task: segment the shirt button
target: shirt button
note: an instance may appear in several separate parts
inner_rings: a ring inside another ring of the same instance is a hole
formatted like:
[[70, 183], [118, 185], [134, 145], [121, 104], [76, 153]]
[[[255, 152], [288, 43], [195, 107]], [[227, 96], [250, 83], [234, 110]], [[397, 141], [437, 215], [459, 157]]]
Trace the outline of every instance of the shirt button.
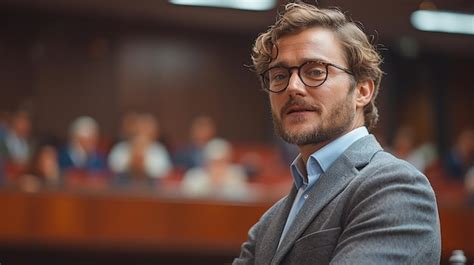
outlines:
[[308, 199], [309, 195], [307, 194], [306, 194], [303, 196], [305, 200]]

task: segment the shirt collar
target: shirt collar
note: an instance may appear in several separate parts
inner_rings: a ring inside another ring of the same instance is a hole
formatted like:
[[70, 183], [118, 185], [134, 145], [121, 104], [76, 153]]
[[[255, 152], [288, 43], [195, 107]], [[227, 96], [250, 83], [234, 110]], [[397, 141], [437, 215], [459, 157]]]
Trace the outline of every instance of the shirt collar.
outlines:
[[[345, 150], [356, 141], [365, 136], [368, 135], [368, 130], [364, 126], [357, 128], [331, 142], [311, 155], [308, 160], [308, 162], [305, 166], [300, 154], [291, 164], [290, 168], [295, 184], [298, 189], [303, 185], [312, 185], [316, 181], [320, 174], [324, 173]], [[308, 183], [306, 183], [302, 173], [305, 167], [308, 177]]]

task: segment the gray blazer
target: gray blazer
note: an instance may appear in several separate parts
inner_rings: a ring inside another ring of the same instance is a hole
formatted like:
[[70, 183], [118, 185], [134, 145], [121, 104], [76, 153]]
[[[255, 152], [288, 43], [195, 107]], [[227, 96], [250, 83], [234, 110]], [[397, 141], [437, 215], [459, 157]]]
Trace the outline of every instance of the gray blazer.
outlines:
[[278, 248], [278, 243], [288, 215], [297, 192], [294, 185], [289, 195], [273, 205], [249, 231], [248, 240], [242, 244], [240, 256], [234, 260], [233, 264], [294, 264], [300, 265], [309, 264], [313, 265], [328, 264], [424, 264], [431, 265], [440, 263], [441, 243], [438, 212], [434, 193], [426, 177], [409, 164], [383, 151], [374, 137], [370, 135], [357, 141], [346, 150], [320, 178], [310, 192], [308, 198]]

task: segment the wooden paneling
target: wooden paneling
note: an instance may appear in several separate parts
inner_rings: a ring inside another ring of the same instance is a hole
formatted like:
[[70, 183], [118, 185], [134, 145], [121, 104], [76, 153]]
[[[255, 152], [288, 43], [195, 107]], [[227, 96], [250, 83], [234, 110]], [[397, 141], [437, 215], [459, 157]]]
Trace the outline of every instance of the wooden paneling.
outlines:
[[47, 243], [58, 246], [83, 247], [123, 247], [156, 249], [158, 251], [186, 252], [205, 251], [238, 252], [240, 244], [246, 239], [247, 231], [258, 219], [270, 204], [269, 202], [261, 203], [251, 203], [212, 201], [195, 201], [190, 199], [135, 195], [99, 194], [52, 192], [42, 192], [35, 194], [7, 191], [2, 191], [0, 195], [0, 204], [4, 208], [0, 222], [0, 244], [14, 243], [27, 245], [34, 244], [40, 246]]
[[453, 250], [460, 249], [464, 251], [468, 257], [474, 258], [474, 230], [472, 226], [474, 222], [474, 209], [465, 207], [448, 206], [446, 207], [440, 207], [440, 217], [442, 237], [442, 246], [443, 256], [448, 257], [451, 255]]
[[[173, 145], [182, 143], [186, 141], [191, 120], [199, 114], [208, 114], [216, 120], [220, 135], [234, 141], [272, 141], [272, 127], [266, 94], [260, 91], [258, 80], [245, 66], [251, 63], [250, 50], [257, 32], [240, 33], [136, 21], [128, 21], [101, 17], [63, 16], [43, 13], [9, 12], [0, 10], [0, 23], [6, 27], [0, 27], [0, 110], [11, 110], [27, 102], [34, 112], [34, 125], [39, 133], [50, 132], [62, 138], [66, 137], [69, 123], [79, 115], [91, 115], [99, 121], [103, 135], [109, 139], [115, 139], [119, 134], [120, 119], [123, 113], [131, 109], [151, 112], [159, 118], [164, 137]], [[393, 47], [384, 52], [386, 58], [383, 67], [387, 71], [378, 102], [382, 120], [378, 132], [388, 140], [393, 132], [402, 124], [407, 124], [415, 128], [421, 142], [451, 142], [448, 137], [454, 138], [461, 129], [474, 126], [469, 115], [472, 111], [472, 90], [470, 86], [474, 81], [469, 71], [472, 67], [472, 57], [452, 58], [442, 54], [418, 53], [416, 58], [405, 58]]]
[[191, 120], [198, 115], [207, 114], [215, 119], [221, 135], [232, 140], [268, 141], [271, 135], [271, 124], [266, 105], [266, 94], [260, 91], [257, 77], [243, 65], [250, 64], [250, 50], [253, 40], [252, 33], [246, 34], [191, 30], [160, 25], [144, 25], [94, 18], [70, 18], [44, 15], [32, 16], [17, 14], [0, 15], [0, 23], [11, 25], [0, 29], [0, 53], [2, 57], [0, 68], [0, 110], [13, 110], [27, 100], [34, 113], [34, 124], [38, 132], [50, 132], [62, 138], [66, 138], [68, 125], [73, 119], [81, 115], [90, 115], [98, 120], [104, 136], [113, 139], [117, 137], [122, 114], [128, 110], [147, 111], [158, 117], [164, 136], [172, 142], [182, 143], [187, 140]]
[[[32, 246], [41, 246], [46, 244], [58, 247], [108, 249], [127, 249], [132, 252], [146, 249], [164, 253], [179, 253], [183, 255], [194, 253], [214, 253], [209, 255], [220, 255], [238, 252], [241, 243], [246, 239], [247, 231], [273, 202], [267, 201], [248, 203], [225, 201], [198, 201], [177, 197], [107, 193], [89, 193], [43, 192], [32, 194], [10, 191], [0, 191], [0, 204], [3, 210], [0, 220], [0, 245], [10, 244]], [[474, 257], [474, 246], [472, 242], [474, 232], [471, 228], [474, 218], [473, 208], [459, 206], [445, 205], [441, 203], [439, 209], [441, 224], [443, 257], [449, 257], [453, 249], [463, 249], [468, 257]]]

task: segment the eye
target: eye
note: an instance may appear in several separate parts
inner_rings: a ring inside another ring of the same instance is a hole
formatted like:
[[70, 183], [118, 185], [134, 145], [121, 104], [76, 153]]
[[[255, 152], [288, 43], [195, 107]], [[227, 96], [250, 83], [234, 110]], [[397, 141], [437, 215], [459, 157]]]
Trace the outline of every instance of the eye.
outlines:
[[302, 72], [305, 78], [312, 79], [319, 79], [317, 80], [324, 79], [326, 76], [326, 68], [323, 64], [317, 63], [309, 63], [311, 64], [307, 64], [302, 70]]
[[269, 80], [272, 82], [278, 82], [286, 80], [288, 77], [288, 72], [286, 69], [282, 68], [273, 68], [275, 69], [271, 69], [268, 74]]
[[325, 71], [324, 71], [320, 69], [312, 69], [304, 74], [308, 75], [306, 76], [313, 77], [317, 77], [321, 76], [325, 74]]
[[276, 81], [280, 81], [285, 79], [287, 77], [283, 74], [278, 74], [274, 76], [272, 76], [271, 80]]

